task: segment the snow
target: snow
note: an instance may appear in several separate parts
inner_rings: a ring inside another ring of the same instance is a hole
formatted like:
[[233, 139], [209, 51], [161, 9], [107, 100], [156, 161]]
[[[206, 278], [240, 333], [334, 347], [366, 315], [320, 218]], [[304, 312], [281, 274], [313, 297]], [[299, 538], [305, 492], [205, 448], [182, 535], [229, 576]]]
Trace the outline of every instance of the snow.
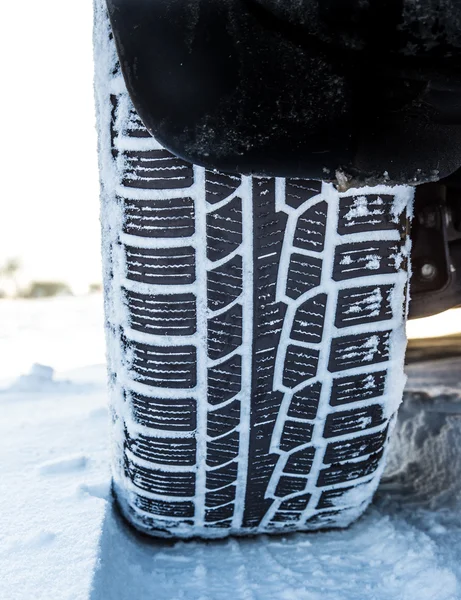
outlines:
[[68, 370], [104, 362], [105, 348], [103, 321], [103, 301], [100, 295], [75, 298], [69, 297], [56, 298], [49, 300], [0, 300], [0, 387], [8, 381], [12, 383], [19, 375], [27, 374], [34, 363], [52, 367], [61, 372]]
[[[0, 354], [10, 370], [6, 373], [3, 364], [0, 398], [0, 452], [2, 468], [0, 495], [0, 598], [7, 600], [145, 600], [263, 600], [459, 600], [461, 596], [461, 404], [460, 382], [461, 358], [408, 367], [409, 380], [385, 474], [373, 504], [362, 519], [347, 530], [202, 543], [197, 541], [176, 543], [147, 540], [125, 525], [111, 502], [108, 443], [109, 428], [103, 347], [103, 328], [100, 297], [26, 303], [17, 306], [22, 318], [6, 320], [13, 310], [9, 302], [0, 302], [0, 322], [7, 327], [0, 334]], [[24, 369], [18, 335], [27, 357], [36, 355]], [[50, 314], [61, 325], [49, 335]], [[27, 378], [14, 382], [22, 372]]]

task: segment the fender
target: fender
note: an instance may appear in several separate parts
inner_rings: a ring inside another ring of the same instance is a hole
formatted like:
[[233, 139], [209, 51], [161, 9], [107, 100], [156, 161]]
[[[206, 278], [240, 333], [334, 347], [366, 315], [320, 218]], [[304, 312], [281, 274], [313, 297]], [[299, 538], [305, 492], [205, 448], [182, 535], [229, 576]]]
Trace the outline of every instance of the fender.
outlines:
[[[461, 35], [456, 27], [426, 39], [424, 31], [415, 33], [415, 21], [407, 22], [409, 35], [401, 37], [407, 1], [309, 0], [279, 2], [275, 0], [106, 0], [124, 78], [135, 107], [148, 130], [171, 152], [193, 163], [224, 172], [266, 176], [301, 177], [345, 182], [349, 185], [381, 183], [421, 183], [447, 177], [461, 166]], [[453, 8], [447, 23], [461, 22], [460, 0], [452, 0]], [[435, 5], [435, 0], [421, 0], [420, 4]]]

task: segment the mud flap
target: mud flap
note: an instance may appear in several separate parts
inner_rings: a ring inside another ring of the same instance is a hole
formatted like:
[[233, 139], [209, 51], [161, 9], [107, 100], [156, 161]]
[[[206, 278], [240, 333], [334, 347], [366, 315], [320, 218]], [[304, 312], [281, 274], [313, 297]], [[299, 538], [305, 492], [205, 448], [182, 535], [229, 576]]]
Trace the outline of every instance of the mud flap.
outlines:
[[[436, 180], [448, 175], [461, 165], [461, 74], [454, 56], [409, 56], [394, 53], [395, 40], [389, 30], [389, 43], [373, 44], [372, 37], [358, 48], [337, 45], [322, 38], [320, 26], [317, 30], [283, 19], [267, 0], [227, 0], [220, 2], [209, 0], [171, 0], [167, 2], [120, 0], [106, 0], [125, 80], [137, 112], [149, 131], [170, 151], [192, 163], [230, 173], [335, 180], [338, 176], [344, 185], [408, 183], [413, 184]], [[323, 14], [314, 0], [305, 3], [321, 18]]]

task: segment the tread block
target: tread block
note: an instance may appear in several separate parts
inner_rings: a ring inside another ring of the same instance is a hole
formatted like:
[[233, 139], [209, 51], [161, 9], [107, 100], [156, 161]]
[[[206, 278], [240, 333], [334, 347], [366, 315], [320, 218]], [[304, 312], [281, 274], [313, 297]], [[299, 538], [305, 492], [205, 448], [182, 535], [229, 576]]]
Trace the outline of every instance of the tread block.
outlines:
[[235, 484], [237, 478], [238, 468], [238, 461], [233, 461], [233, 462], [224, 466], [208, 471], [206, 475], [206, 488], [211, 491], [216, 489]]
[[[264, 348], [270, 349], [274, 347], [275, 340], [277, 340], [280, 334], [280, 328], [282, 327], [286, 306], [276, 303], [269, 303], [264, 306], [264, 316], [267, 320], [261, 323], [258, 329], [259, 337], [259, 347], [261, 350]], [[262, 364], [264, 359], [260, 360]]]
[[125, 473], [133, 482], [138, 487], [148, 492], [161, 495], [180, 497], [193, 497], [195, 493], [195, 473], [191, 472], [175, 472], [150, 469], [135, 464], [127, 458], [125, 460]]
[[210, 508], [217, 507], [227, 504], [234, 501], [236, 496], [236, 485], [230, 485], [212, 492], [207, 492], [205, 500], [205, 506]]
[[139, 249], [134, 247], [126, 246], [127, 279], [141, 283], [161, 285], [175, 285], [190, 284], [194, 282], [196, 278], [195, 261], [195, 251], [193, 247], [175, 248], [153, 249]]
[[295, 498], [288, 499], [284, 501], [280, 504], [279, 511], [298, 511], [302, 512], [306, 509], [309, 503], [311, 498], [311, 494], [304, 494], [304, 495], [293, 497]]
[[207, 430], [207, 435], [210, 437], [216, 437], [234, 430], [239, 426], [240, 420], [240, 408], [241, 404], [239, 400], [234, 400], [234, 401], [217, 410], [209, 411], [208, 413]]
[[291, 417], [308, 420], [312, 420], [316, 418], [322, 387], [321, 382], [317, 382], [307, 386], [293, 395], [288, 412], [288, 416]]
[[290, 511], [277, 511], [272, 518], [271, 523], [283, 523], [290, 524], [290, 523], [294, 525], [298, 521], [300, 516], [300, 512]]
[[242, 343], [242, 306], [239, 303], [227, 311], [208, 321], [208, 356], [213, 360], [222, 358], [238, 348]]
[[158, 464], [177, 466], [194, 466], [196, 462], [196, 441], [195, 437], [181, 438], [162, 438], [150, 437], [140, 434], [135, 438], [126, 437], [126, 446], [138, 458]]
[[324, 459], [324, 464], [330, 464], [355, 459], [360, 457], [378, 452], [384, 445], [388, 434], [388, 428], [383, 431], [346, 441], [335, 442], [328, 444]]
[[207, 465], [211, 467], [222, 465], [238, 457], [239, 449], [239, 432], [232, 432], [216, 440], [208, 441], [207, 446]]
[[186, 518], [190, 518], [194, 517], [195, 511], [194, 503], [189, 501], [184, 502], [172, 501], [164, 501], [151, 499], [135, 494], [133, 503], [135, 507], [150, 514], [167, 517]]
[[254, 199], [255, 202], [259, 202], [258, 214], [254, 215], [254, 236], [258, 239], [254, 241], [257, 243], [256, 252], [256, 256], [257, 264], [273, 264], [276, 260], [276, 256], [281, 250], [284, 240], [284, 234], [286, 215], [276, 215], [272, 212], [270, 204], [270, 196], [275, 202], [275, 184], [267, 180], [258, 180], [258, 183], [253, 185], [261, 195]]
[[124, 200], [124, 210], [125, 220], [123, 228], [124, 233], [131, 235], [149, 238], [157, 238], [188, 237], [193, 235], [195, 231], [195, 211], [193, 199], [185, 197], [157, 200]]
[[358, 195], [343, 197], [340, 198], [339, 216], [338, 233], [341, 235], [380, 230], [391, 230], [397, 228], [396, 217], [393, 211], [395, 199], [393, 195], [385, 194], [370, 194], [362, 195]]
[[308, 200], [321, 193], [322, 187], [322, 182], [314, 180], [292, 179], [286, 179], [286, 204], [293, 208], [297, 209]]
[[170, 431], [194, 431], [196, 428], [196, 401], [193, 399], [163, 399], [144, 396], [130, 391], [127, 395], [131, 404], [134, 420], [140, 424], [155, 429]]
[[255, 299], [259, 315], [258, 324], [258, 347], [261, 351], [264, 348], [272, 349], [277, 345], [286, 312], [286, 305], [275, 301], [275, 282], [271, 282], [274, 278], [274, 273], [277, 273], [278, 267], [278, 255], [271, 252], [268, 256], [258, 259], [255, 266], [255, 278], [258, 283], [258, 290]]
[[391, 303], [394, 286], [390, 285], [357, 287], [341, 290], [339, 293], [335, 323], [336, 327], [341, 328], [368, 323], [373, 323], [391, 319], [393, 316]]
[[315, 454], [315, 448], [309, 447], [290, 454], [284, 469], [284, 473], [290, 474], [307, 475], [311, 470]]
[[[161, 519], [158, 517], [150, 517], [144, 514], [138, 512], [134, 512], [134, 517], [136, 521], [141, 523], [144, 529], [144, 530], [154, 532], [154, 536], [155, 535], [160, 532], [167, 534], [167, 538], [171, 536], [171, 527], [172, 523], [167, 519]], [[194, 520], [189, 518], [190, 519], [181, 519], [181, 525], [188, 527], [194, 527]]]
[[307, 519], [305, 524], [312, 528], [319, 530], [328, 529], [335, 526], [337, 522], [338, 517], [343, 516], [343, 518], [346, 511], [336, 510], [332, 510], [315, 515]]
[[312, 438], [313, 428], [313, 423], [294, 421], [287, 419], [285, 422], [280, 443], [280, 451], [288, 452], [298, 447], [306, 444], [310, 442]]
[[296, 299], [310, 290], [320, 285], [322, 268], [322, 260], [296, 253], [293, 253], [291, 257], [288, 275], [286, 294], [290, 299]]
[[325, 424], [324, 437], [331, 438], [361, 431], [379, 426], [385, 422], [382, 405], [376, 404], [358, 409], [341, 412], [332, 413], [328, 415]]
[[124, 176], [122, 184], [126, 187], [144, 189], [172, 189], [187, 188], [193, 185], [194, 181], [193, 165], [175, 156], [166, 150], [158, 149], [159, 150], [138, 151], [123, 151], [122, 155], [124, 160]]
[[268, 427], [265, 431], [261, 427], [255, 436], [257, 444], [250, 464], [251, 472], [249, 475], [249, 481], [251, 481], [251, 485], [247, 486], [247, 508], [249, 511], [258, 510], [258, 504], [269, 504], [273, 501], [260, 496], [261, 490], [261, 486], [264, 485], [264, 492], [278, 459], [277, 455], [268, 453], [268, 445], [267, 441], [268, 435]]
[[252, 365], [253, 377], [250, 420], [251, 426], [250, 445], [247, 481], [252, 483], [247, 485], [243, 523], [244, 527], [258, 527], [267, 511], [273, 503], [273, 499], [267, 497], [266, 492], [279, 456], [271, 453], [270, 447], [274, 428], [284, 396], [283, 392], [274, 389], [274, 370], [281, 331], [287, 307], [277, 300], [277, 287], [280, 258], [283, 247], [284, 232], [288, 216], [285, 212], [275, 213], [276, 189], [276, 178], [254, 178], [252, 182], [253, 198], [253, 238], [254, 242], [253, 263], [253, 289], [254, 293], [253, 308], [253, 330]]
[[128, 308], [130, 325], [132, 329], [146, 333], [164, 336], [185, 336], [195, 334], [197, 329], [196, 324], [197, 315], [196, 306], [196, 297], [192, 294], [156, 295], [145, 295], [125, 290], [124, 292], [125, 302]]
[[334, 281], [341, 281], [354, 278], [367, 277], [378, 274], [393, 274], [398, 272], [400, 267], [397, 257], [401, 255], [401, 242], [377, 241], [371, 241], [369, 242], [358, 242], [351, 244], [345, 244], [337, 246], [335, 254], [333, 274]]
[[217, 210], [207, 214], [207, 236], [206, 245], [208, 258], [212, 261], [216, 261], [222, 259], [240, 246], [242, 242], [242, 200], [236, 196], [234, 199]]
[[241, 390], [242, 357], [237, 354], [219, 365], [208, 370], [208, 402], [213, 405], [216, 405], [226, 401], [237, 395]]
[[364, 374], [347, 377], [338, 377], [333, 380], [332, 390], [329, 403], [333, 406], [358, 402], [380, 397], [384, 394], [387, 376], [387, 371], [378, 371], [367, 374]]
[[188, 389], [195, 387], [197, 382], [196, 366], [197, 352], [195, 346], [177, 346], [167, 347], [146, 345], [130, 340], [129, 346], [133, 356], [132, 365], [135, 379], [152, 386]]
[[347, 493], [360, 488], [360, 485], [356, 486], [351, 486], [327, 490], [322, 492], [318, 503], [316, 508], [319, 509], [332, 508], [339, 507], [347, 505]]
[[214, 529], [219, 528], [224, 529], [228, 529], [233, 526], [232, 525], [232, 519], [228, 519], [222, 521], [209, 523], [205, 523], [204, 526], [207, 527], [211, 527]]
[[234, 513], [234, 503], [229, 504], [212, 509], [205, 510], [205, 522], [209, 523], [217, 521], [221, 521], [232, 517]]
[[261, 379], [259, 379], [259, 387], [257, 384], [253, 397], [252, 413], [254, 416], [254, 428], [256, 439], [261, 439], [267, 437], [265, 444], [269, 446], [273, 428], [280, 410], [284, 395], [282, 392], [274, 391], [265, 391], [264, 386], [265, 380], [270, 379], [267, 373], [264, 369]]
[[218, 310], [223, 308], [231, 303], [241, 295], [243, 290], [243, 278], [242, 256], [235, 256], [234, 258], [215, 269], [208, 272], [207, 288], [208, 306], [211, 310]]
[[[128, 137], [141, 138], [150, 138], [151, 135], [141, 120], [137, 112], [133, 106], [130, 106], [129, 114], [128, 117], [124, 123], [123, 134]], [[116, 109], [117, 111], [119, 102], [117, 96], [114, 97], [117, 98]]]
[[282, 498], [297, 492], [302, 492], [305, 490], [307, 483], [307, 479], [303, 477], [291, 477], [282, 475], [279, 480], [275, 493], [275, 496]]
[[338, 464], [333, 465], [321, 471], [319, 477], [317, 485], [321, 487], [342, 483], [365, 477], [374, 473], [378, 467], [384, 451], [381, 451], [372, 455], [366, 459], [361, 461]]
[[253, 284], [254, 294], [254, 309], [253, 376], [251, 426], [254, 433], [250, 442], [250, 453], [254, 457], [249, 466], [248, 477], [254, 484], [247, 489], [247, 508], [245, 522], [247, 526], [256, 526], [272, 502], [265, 498], [265, 491], [270, 480], [277, 457], [270, 454], [270, 443], [274, 425], [283, 399], [283, 393], [274, 390], [274, 369], [280, 335], [287, 307], [276, 299], [278, 270], [283, 243], [284, 229], [287, 217], [284, 213], [275, 214], [276, 187], [274, 178], [256, 178], [252, 180], [253, 196], [254, 270]]
[[385, 362], [389, 359], [389, 342], [392, 331], [385, 331], [383, 332], [372, 332], [358, 335], [337, 337], [332, 340], [328, 368], [330, 372], [336, 372], [363, 366], [370, 364], [374, 364]]
[[312, 378], [316, 374], [319, 356], [319, 351], [295, 345], [290, 345], [287, 349], [285, 361], [283, 381], [284, 385], [293, 389], [298, 385]]
[[206, 181], [205, 185], [206, 195], [206, 200], [208, 203], [215, 204], [220, 202], [234, 193], [241, 184], [242, 180], [241, 176], [219, 173], [206, 170]]
[[323, 251], [325, 238], [328, 206], [327, 202], [323, 201], [305, 211], [298, 219], [293, 244], [295, 247], [319, 253]]
[[327, 299], [327, 294], [319, 294], [319, 295], [307, 301], [297, 310], [290, 335], [291, 339], [307, 343], [312, 343], [316, 344], [322, 341], [325, 314]]

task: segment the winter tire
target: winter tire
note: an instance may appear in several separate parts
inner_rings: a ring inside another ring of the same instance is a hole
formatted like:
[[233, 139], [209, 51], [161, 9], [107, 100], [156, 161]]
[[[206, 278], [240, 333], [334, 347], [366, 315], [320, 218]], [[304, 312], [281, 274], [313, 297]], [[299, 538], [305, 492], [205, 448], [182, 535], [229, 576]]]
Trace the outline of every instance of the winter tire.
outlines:
[[96, 2], [96, 85], [102, 189], [102, 223], [107, 343], [113, 425], [113, 471], [115, 495], [124, 514], [133, 525], [149, 535], [182, 538], [315, 530], [330, 527], [345, 527], [361, 515], [370, 502], [384, 468], [387, 445], [404, 387], [405, 322], [408, 290], [409, 224], [412, 196], [411, 188], [382, 186], [338, 192], [333, 185], [310, 180], [242, 177], [207, 171], [173, 156], [152, 138], [134, 110], [122, 78], [102, 1]]

